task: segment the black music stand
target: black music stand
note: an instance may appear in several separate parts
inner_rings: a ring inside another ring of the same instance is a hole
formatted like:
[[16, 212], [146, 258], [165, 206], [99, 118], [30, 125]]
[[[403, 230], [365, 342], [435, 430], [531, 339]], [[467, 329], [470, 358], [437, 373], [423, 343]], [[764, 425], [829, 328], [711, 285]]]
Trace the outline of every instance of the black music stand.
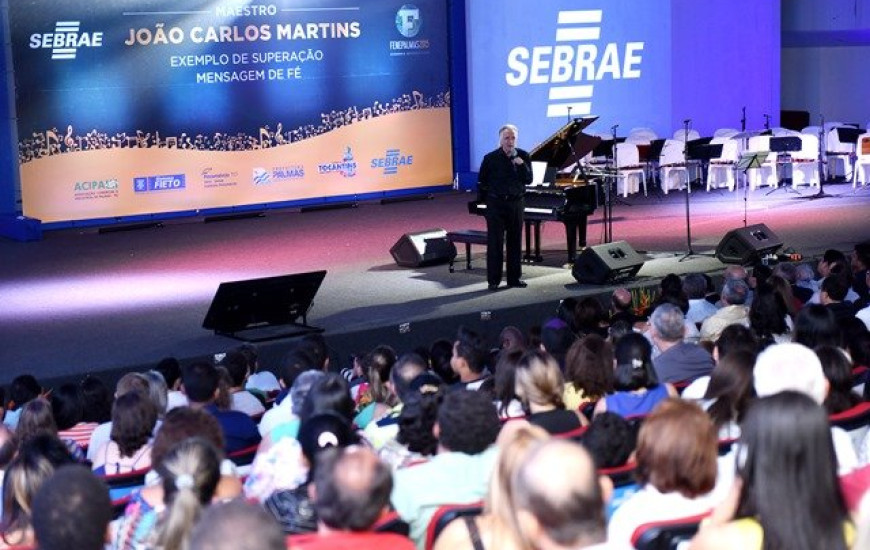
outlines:
[[[802, 142], [799, 136], [781, 136], [779, 137], [771, 137], [769, 141], [769, 147], [771, 152], [775, 152], [779, 154], [788, 153], [795, 151], [800, 151], [802, 148]], [[769, 195], [779, 190], [780, 188], [785, 189], [785, 192], [800, 195], [797, 191], [783, 184], [784, 178], [780, 178], [777, 173], [777, 187], [767, 192], [766, 195]]]
[[749, 169], [755, 169], [760, 168], [771, 151], [744, 152], [735, 165], [735, 170], [742, 170], [745, 178], [744, 191], [744, 215], [743, 222], [745, 228], [747, 225], [748, 195], [749, 182], [747, 173]]
[[704, 175], [704, 166], [712, 158], [721, 157], [723, 146], [722, 144], [710, 144], [711, 138], [701, 138], [699, 139], [685, 142], [684, 153], [686, 159], [687, 171], [687, 180], [685, 202], [686, 200], [686, 221], [687, 243], [687, 252], [677, 262], [682, 262], [694, 256], [705, 255], [696, 253], [692, 248], [691, 233], [690, 198], [691, 186], [694, 180], [689, 180], [688, 175], [689, 165], [691, 160], [696, 160], [701, 162], [700, 178], [703, 179]]
[[203, 328], [214, 330], [215, 334], [222, 335], [244, 341], [265, 341], [312, 332], [323, 332], [322, 328], [307, 325], [307, 314], [314, 298], [327, 272], [323, 271], [312, 272], [221, 283], [218, 288], [203, 322]]

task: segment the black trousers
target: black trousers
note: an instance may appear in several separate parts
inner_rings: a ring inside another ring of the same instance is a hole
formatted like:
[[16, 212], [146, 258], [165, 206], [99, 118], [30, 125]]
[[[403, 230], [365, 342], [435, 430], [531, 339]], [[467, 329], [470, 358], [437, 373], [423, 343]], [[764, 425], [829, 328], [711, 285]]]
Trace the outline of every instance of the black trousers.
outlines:
[[506, 260], [506, 274], [508, 284], [516, 283], [521, 280], [522, 236], [524, 205], [522, 198], [508, 199], [497, 197], [491, 197], [486, 201], [487, 243], [487, 277], [489, 285], [497, 285], [502, 281], [503, 265]]

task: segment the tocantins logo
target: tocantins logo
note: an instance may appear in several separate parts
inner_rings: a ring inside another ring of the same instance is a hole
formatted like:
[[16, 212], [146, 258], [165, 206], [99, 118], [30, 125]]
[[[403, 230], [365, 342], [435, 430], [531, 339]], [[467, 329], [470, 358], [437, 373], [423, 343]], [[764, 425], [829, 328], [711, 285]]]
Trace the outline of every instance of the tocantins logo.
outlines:
[[405, 4], [397, 11], [395, 20], [397, 29], [405, 38], [413, 38], [421, 31], [421, 20], [420, 11], [418, 7], [412, 4]]

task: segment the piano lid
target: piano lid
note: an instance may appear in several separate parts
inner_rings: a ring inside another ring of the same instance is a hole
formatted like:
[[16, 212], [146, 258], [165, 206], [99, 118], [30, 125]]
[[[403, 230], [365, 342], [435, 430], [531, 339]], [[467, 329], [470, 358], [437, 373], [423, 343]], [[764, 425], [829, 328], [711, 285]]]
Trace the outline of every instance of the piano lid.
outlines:
[[546, 162], [547, 166], [554, 167], [561, 170], [575, 164], [583, 157], [594, 149], [602, 138], [583, 133], [582, 130], [597, 120], [598, 116], [587, 116], [580, 118], [576, 118], [566, 124], [530, 151], [531, 161]]

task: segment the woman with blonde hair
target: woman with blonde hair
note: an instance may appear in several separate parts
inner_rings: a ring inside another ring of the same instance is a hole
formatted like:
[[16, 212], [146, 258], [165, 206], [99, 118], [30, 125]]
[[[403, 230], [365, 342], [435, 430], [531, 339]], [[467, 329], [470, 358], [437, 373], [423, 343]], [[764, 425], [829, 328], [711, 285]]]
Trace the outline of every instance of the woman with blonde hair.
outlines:
[[546, 352], [536, 349], [526, 352], [519, 361], [515, 374], [516, 393], [528, 415], [527, 419], [530, 423], [541, 427], [553, 434], [567, 433], [589, 423], [587, 419], [576, 410], [567, 410], [563, 401], [564, 381], [557, 361]]
[[[111, 547], [117, 550], [159, 547], [163, 550], [187, 550], [188, 538], [203, 508], [212, 501], [221, 478], [221, 464], [222, 452], [212, 442], [200, 437], [192, 437], [177, 443], [161, 457], [155, 468], [160, 480], [159, 484], [137, 493], [113, 529]], [[163, 497], [158, 502], [155, 498], [156, 494]]]
[[434, 550], [478, 550], [482, 549], [503, 550], [524, 550], [529, 549], [519, 534], [514, 517], [514, 498], [510, 481], [530, 450], [538, 443], [548, 439], [549, 435], [545, 430], [522, 421], [510, 421], [503, 428], [498, 440], [499, 453], [485, 501], [483, 514], [476, 517], [467, 517], [452, 522], [444, 529], [435, 542]]

